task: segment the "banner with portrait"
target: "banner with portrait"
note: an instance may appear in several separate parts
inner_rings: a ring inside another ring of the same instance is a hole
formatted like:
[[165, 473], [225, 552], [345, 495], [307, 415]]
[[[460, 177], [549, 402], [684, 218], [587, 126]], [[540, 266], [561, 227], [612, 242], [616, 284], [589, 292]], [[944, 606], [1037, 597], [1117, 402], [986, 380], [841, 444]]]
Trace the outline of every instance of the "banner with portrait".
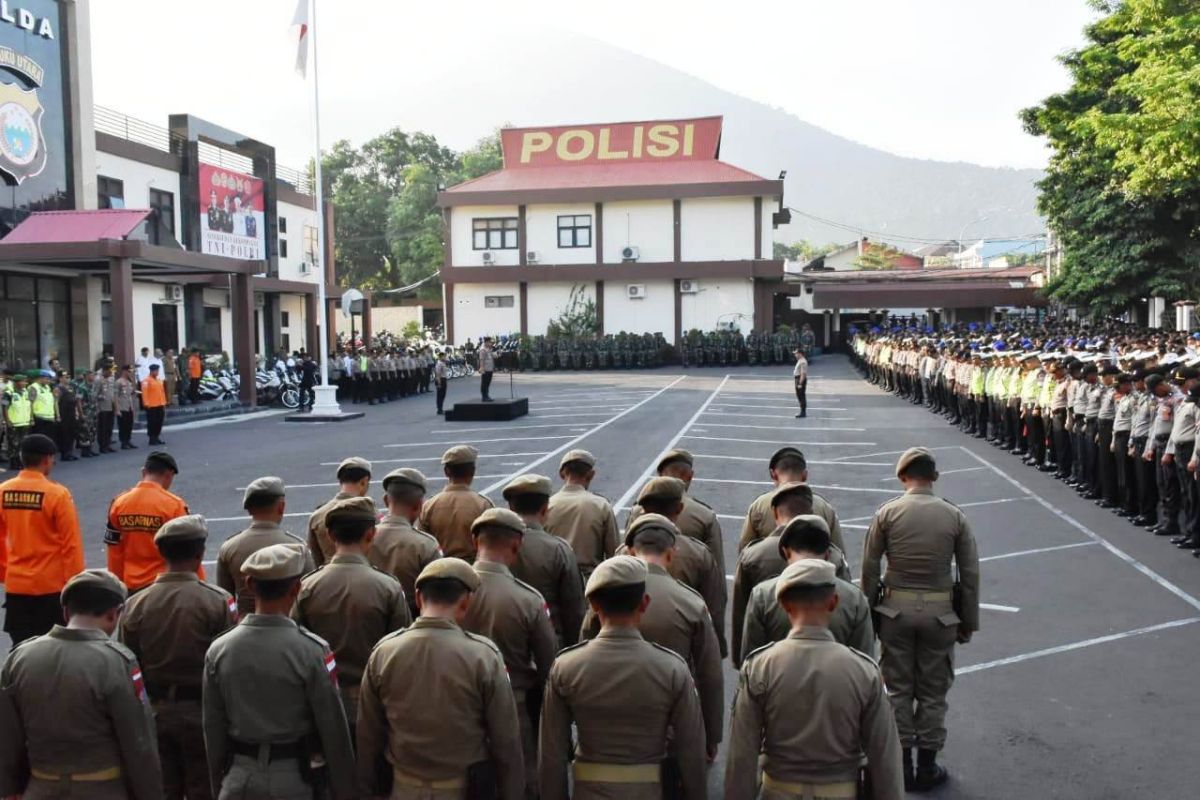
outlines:
[[202, 253], [246, 260], [262, 260], [266, 258], [265, 243], [265, 206], [263, 180], [224, 168], [200, 163], [199, 176], [200, 224]]

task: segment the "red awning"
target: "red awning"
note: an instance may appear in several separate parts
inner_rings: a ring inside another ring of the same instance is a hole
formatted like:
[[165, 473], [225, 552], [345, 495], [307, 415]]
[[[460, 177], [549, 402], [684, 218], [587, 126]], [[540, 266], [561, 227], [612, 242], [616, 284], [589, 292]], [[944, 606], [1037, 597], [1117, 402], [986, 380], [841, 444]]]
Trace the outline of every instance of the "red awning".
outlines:
[[3, 240], [3, 244], [34, 244], [80, 242], [92, 242], [104, 240], [124, 240], [137, 229], [151, 212], [147, 210], [125, 209], [105, 209], [99, 210], [35, 212], [16, 226]]

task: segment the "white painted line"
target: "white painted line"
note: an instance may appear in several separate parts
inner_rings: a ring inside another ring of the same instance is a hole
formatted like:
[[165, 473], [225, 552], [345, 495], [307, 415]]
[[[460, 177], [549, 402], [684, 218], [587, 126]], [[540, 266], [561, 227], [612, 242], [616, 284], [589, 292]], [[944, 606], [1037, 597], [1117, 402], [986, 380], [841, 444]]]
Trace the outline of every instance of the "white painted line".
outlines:
[[1164, 589], [1174, 594], [1195, 609], [1200, 610], [1200, 600], [1195, 597], [1116, 546], [1068, 514], [1059, 509], [993, 464], [964, 446], [959, 446], [962, 450], [1006, 480], [1055, 515], [1100, 544], [1116, 556], [1148, 577]]
[[699, 482], [708, 483], [731, 484], [755, 485], [772, 486], [776, 485], [772, 481], [754, 480], [728, 479], [711, 478], [693, 477], [693, 483]]
[[[765, 392], [758, 394], [723, 394], [721, 397], [732, 400], [777, 400], [795, 402], [795, 398], [793, 394], [788, 394], [772, 392]], [[840, 402], [839, 400], [819, 398], [817, 399], [808, 399], [809, 404], [818, 404]]]
[[[765, 464], [770, 460], [763, 457], [752, 457], [732, 455], [725, 455], [698, 453], [693, 453], [694, 458], [707, 458], [729, 460], [747, 461]], [[806, 459], [806, 463], [819, 465], [882, 466], [890, 467], [895, 466], [890, 462], [843, 462], [824, 460], [816, 460]], [[698, 427], [692, 430], [700, 430]]]
[[520, 437], [485, 439], [461, 438], [428, 442], [386, 444], [382, 447], [391, 448], [452, 445], [466, 443], [472, 444], [502, 442], [565, 439], [570, 437], [566, 435], [557, 435], [554, 436]]
[[627, 406], [624, 403], [588, 405], [543, 406], [539, 403], [530, 404], [531, 411], [558, 411], [576, 409], [596, 409], [621, 410]]
[[1018, 663], [1034, 659], [1116, 641], [1136, 636], [1189, 625], [1200, 621], [1200, 617], [1192, 617], [1144, 627], [1120, 633], [1112, 634], [1068, 644], [962, 667], [955, 667], [955, 677], [963, 675]]
[[[698, 439], [703, 440], [760, 443], [778, 445], [780, 440], [768, 440], [724, 437], [698, 436], [688, 434], [678, 438]], [[788, 444], [805, 445], [836, 446], [874, 446], [876, 442], [822, 442], [793, 440], [789, 439]], [[812, 429], [806, 432], [817, 432]]]
[[[399, 459], [372, 459], [371, 464], [388, 463], [434, 462], [440, 463], [442, 456], [433, 456], [431, 457], [415, 457]], [[476, 457], [480, 459], [489, 458], [502, 458], [545, 455], [544, 451], [537, 452], [496, 453], [480, 454]], [[332, 462], [320, 462], [320, 466], [338, 466], [343, 462], [337, 461]]]
[[981, 609], [1006, 612], [1011, 613], [1017, 613], [1020, 611], [1019, 607], [984, 603], [980, 603], [979, 606]]
[[[170, 432], [191, 430], [207, 428], [222, 425], [276, 417], [288, 414], [295, 413], [295, 410], [283, 408], [263, 411], [258, 411], [242, 414], [234, 414], [210, 419], [164, 425], [163, 432]], [[133, 430], [133, 433], [144, 433], [147, 429], [143, 427]]]
[[738, 520], [745, 520], [745, 515], [716, 514], [719, 519]]
[[896, 491], [891, 489], [860, 487], [854, 487], [838, 485], [823, 485], [809, 482], [808, 485], [815, 489], [831, 490], [853, 492], [878, 493], [884, 493], [892, 495], [896, 495]]
[[532, 419], [563, 418], [572, 418], [598, 416], [599, 417], [608, 416], [608, 412], [602, 412], [596, 411], [594, 412], [566, 413], [558, 414], [531, 414], [528, 416]]
[[730, 379], [730, 375], [726, 374], [720, 383], [706, 399], [691, 418], [684, 424], [663, 449], [650, 463], [643, 472], [618, 500], [616, 506], [626, 506], [644, 482], [654, 473], [657, 463], [665, 453], [674, 448], [683, 437], [686, 432], [700, 417], [707, 409]]
[[[288, 491], [295, 489], [322, 488], [320, 487], [330, 488], [340, 486], [338, 482], [327, 483], [295, 484], [285, 482], [285, 489]], [[445, 481], [449, 479], [444, 476], [431, 475], [426, 477], [426, 482], [441, 481]], [[501, 475], [476, 475], [475, 478], [491, 478], [502, 477]], [[233, 491], [244, 492], [246, 487], [236, 487]]]
[[454, 434], [472, 432], [486, 432], [508, 430], [522, 430], [577, 427], [576, 423], [566, 422], [562, 423], [549, 423], [529, 425], [499, 425], [471, 428], [449, 428], [427, 431], [430, 435], [447, 434]]
[[[205, 517], [206, 522], [217, 522], [244, 521], [248, 526], [251, 520], [248, 515], [243, 514], [238, 516], [222, 517]], [[304, 512], [289, 512], [282, 515], [285, 517], [308, 517], [314, 512], [306, 511]]]
[[[778, 424], [774, 425], [751, 425], [705, 422], [701, 424], [706, 428], [728, 428], [774, 430], [778, 431], [780, 426]], [[866, 428], [856, 427], [843, 427], [827, 426], [815, 427], [805, 426], [804, 430], [808, 430], [820, 432], [825, 431], [858, 432], [865, 432]], [[853, 418], [839, 418], [827, 421], [853, 421]], [[692, 430], [700, 431], [705, 430], [699, 427], [697, 427]]]
[[845, 528], [868, 530], [870, 526], [862, 524], [844, 522], [839, 520], [840, 527]]
[[[735, 412], [731, 412], [723, 410], [717, 410], [706, 413], [711, 416], [748, 418], [763, 419], [800, 419], [794, 414], [775, 415], [769, 414], [762, 414]], [[822, 418], [815, 418], [818, 422]]]
[[[974, 467], [955, 469], [944, 471], [939, 471], [939, 476], [943, 476], [953, 474], [977, 471], [986, 469], [986, 467], [978, 466], [980, 467]], [[894, 476], [889, 476], [881, 481], [898, 481], [899, 479]], [[846, 463], [856, 463], [854, 462], [843, 462]]]
[[[907, 450], [894, 450], [890, 451], [883, 451], [863, 454], [859, 454], [841, 457], [833, 460], [839, 462], [846, 461], [850, 461], [854, 459], [885, 455], [898, 455], [903, 453]], [[958, 449], [962, 446], [956, 445], [951, 446], [946, 446], [928, 447], [925, 449], [933, 450]]]
[[1098, 544], [1098, 542], [1092, 541], [1087, 541], [1063, 545], [1023, 550], [979, 558], [979, 562], [991, 561], [1025, 556], [1089, 546], [1093, 546]]
[[522, 468], [482, 490], [480, 493], [486, 495], [508, 483], [511, 479], [525, 473], [558, 454], [570, 449], [579, 442], [658, 397], [682, 381], [687, 376], [679, 376], [662, 388], [635, 404], [591, 428], [550, 452], [527, 464]]
[[[714, 405], [724, 408], [752, 408], [772, 410], [790, 410], [794, 411], [798, 408], [798, 404], [794, 403], [790, 405], [766, 405], [734, 403], [725, 403], [721, 402]], [[807, 410], [811, 412], [845, 412], [849, 410], [844, 407], [822, 407]]]

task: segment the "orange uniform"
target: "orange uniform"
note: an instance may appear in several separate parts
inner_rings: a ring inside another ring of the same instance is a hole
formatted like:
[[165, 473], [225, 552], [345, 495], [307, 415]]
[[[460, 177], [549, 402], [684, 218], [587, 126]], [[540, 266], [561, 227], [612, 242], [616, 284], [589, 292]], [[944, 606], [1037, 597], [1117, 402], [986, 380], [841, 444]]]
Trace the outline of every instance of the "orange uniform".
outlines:
[[195, 380], [202, 378], [202, 362], [200, 357], [193, 353], [188, 359], [189, 377]]
[[141, 383], [142, 404], [147, 408], [155, 408], [167, 406], [167, 399], [165, 389], [165, 385], [162, 380], [152, 377], [148, 377]]
[[[109, 570], [124, 582], [130, 590], [140, 589], [152, 583], [158, 575], [166, 570], [166, 564], [154, 543], [154, 535], [162, 525], [172, 519], [189, 514], [186, 503], [182, 499], [152, 481], [141, 481], [133, 488], [117, 496], [110, 504], [105, 542], [108, 546], [107, 565]], [[202, 566], [197, 572], [202, 580], [205, 576]]]
[[85, 565], [80, 528], [76, 509], [69, 490], [37, 471], [23, 469], [18, 476], [0, 484], [0, 583], [4, 583], [7, 593], [17, 595], [46, 595], [59, 593], [69, 578], [82, 571]]

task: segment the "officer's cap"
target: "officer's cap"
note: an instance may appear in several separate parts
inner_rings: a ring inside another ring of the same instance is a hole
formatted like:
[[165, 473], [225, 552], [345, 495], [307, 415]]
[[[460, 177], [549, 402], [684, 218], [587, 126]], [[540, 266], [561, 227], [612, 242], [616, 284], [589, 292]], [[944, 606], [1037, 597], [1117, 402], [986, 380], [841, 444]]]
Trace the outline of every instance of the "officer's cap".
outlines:
[[673, 547], [679, 534], [677, 527], [667, 517], [653, 513], [644, 513], [636, 518], [627, 530], [624, 541], [626, 547], [632, 548], [636, 542], [649, 543], [656, 543], [663, 547]]
[[1146, 387], [1151, 391], [1161, 384], [1165, 382], [1165, 378], [1162, 374], [1155, 372], [1146, 377], [1145, 382]]
[[149, 370], [152, 371], [157, 371], [160, 367], [160, 365], [156, 363], [153, 363], [149, 365]]
[[1199, 371], [1193, 367], [1184, 367], [1177, 370], [1174, 375], [1173, 380], [1180, 382], [1195, 379], [1200, 376], [1200, 371]]
[[791, 457], [799, 460], [802, 464], [801, 469], [806, 468], [806, 460], [803, 452], [793, 446], [784, 446], [777, 450], [771, 457], [769, 463], [769, 468], [774, 469], [779, 461], [786, 457]]
[[421, 572], [414, 583], [418, 590], [424, 582], [437, 579], [449, 579], [458, 580], [471, 592], [477, 591], [481, 583], [478, 575], [466, 561], [453, 557], [445, 557], [431, 561]]
[[834, 565], [822, 559], [800, 559], [788, 565], [784, 570], [777, 582], [775, 595], [778, 601], [788, 591], [794, 588], [819, 588], [836, 586]]
[[801, 532], [811, 529], [818, 529], [824, 533], [827, 541], [829, 541], [830, 533], [828, 525], [822, 517], [811, 514], [803, 514], [792, 518], [783, 528], [779, 536], [778, 548], [781, 556], [786, 560], [786, 552], [790, 544], [796, 540]]
[[506, 500], [519, 495], [539, 495], [549, 497], [553, 492], [553, 486], [549, 478], [534, 474], [526, 474], [513, 479], [502, 489], [502, 495]]
[[922, 447], [913, 447], [905, 451], [898, 460], [896, 467], [896, 474], [899, 478], [906, 470], [906, 469], [916, 462], [923, 460], [928, 460], [931, 465], [937, 465], [933, 454], [929, 449]]
[[807, 494], [810, 500], [813, 494], [811, 488], [806, 484], [799, 482], [787, 482], [779, 486], [771, 493], [770, 502], [772, 508], [778, 505], [785, 497], [795, 494]]
[[116, 601], [113, 605], [123, 603], [128, 595], [127, 587], [112, 573], [105, 569], [89, 569], [76, 574], [67, 581], [60, 593], [60, 601], [61, 605], [67, 605], [70, 594], [77, 589], [86, 588], [102, 590], [112, 595]]
[[345, 523], [373, 522], [377, 520], [378, 514], [373, 500], [368, 497], [353, 497], [336, 501], [326, 513], [325, 522], [328, 527], [335, 528]]
[[305, 572], [306, 564], [304, 545], [282, 543], [263, 548], [254, 552], [243, 562], [242, 571], [245, 575], [264, 580], [282, 580], [298, 577]]
[[596, 457], [587, 451], [580, 449], [574, 449], [567, 452], [562, 458], [560, 462], [560, 469], [572, 462], [580, 462], [590, 467], [594, 467], [596, 463]]
[[148, 454], [144, 464], [144, 468], [149, 471], [160, 471], [164, 469], [168, 469], [177, 474], [180, 472], [176, 461], [172, 455], [164, 451], [155, 451]]
[[476, 463], [478, 456], [478, 452], [475, 448], [468, 445], [457, 445], [446, 450], [442, 457], [441, 462], [443, 466], [448, 465], [471, 464]]
[[1128, 373], [1119, 373], [1114, 382], [1119, 385], [1123, 384], [1132, 383], [1136, 380], [1135, 375]]
[[265, 476], [256, 479], [249, 483], [244, 491], [243, 502], [243, 509], [248, 508], [252, 505], [256, 505], [261, 501], [285, 497], [285, 485], [282, 479], [274, 476]]
[[1120, 368], [1114, 365], [1109, 365], [1102, 368], [1099, 373], [1101, 376], [1116, 375], [1120, 374], [1121, 371]]
[[207, 538], [208, 532], [206, 522], [203, 516], [196, 514], [192, 514], [175, 518], [162, 525], [154, 535], [154, 541], [156, 545], [165, 542], [203, 540]]
[[17, 373], [11, 375], [11, 380], [15, 382], [28, 382], [28, 376], [24, 373], [17, 372]]
[[372, 466], [370, 462], [363, 458], [355, 456], [344, 459], [337, 468], [336, 477], [340, 480], [344, 472], [349, 469], [355, 468], [363, 470], [370, 474], [372, 470]]
[[659, 460], [656, 466], [656, 471], [660, 472], [669, 465], [676, 462], [681, 462], [686, 463], [689, 467], [694, 465], [694, 459], [691, 453], [682, 449], [671, 449], [664, 454]]
[[685, 493], [685, 484], [679, 478], [663, 477], [655, 477], [648, 480], [639, 493], [638, 498], [639, 503], [647, 499], [657, 499], [671, 501], [681, 501]]
[[425, 476], [419, 471], [413, 468], [402, 467], [392, 470], [383, 478], [382, 485], [386, 492], [392, 484], [398, 484], [409, 485], [418, 488], [423, 492], [427, 491], [427, 484]]
[[54, 441], [49, 437], [43, 434], [32, 434], [27, 436], [21, 441], [20, 452], [22, 456], [51, 456], [57, 454], [58, 450]]
[[600, 563], [592, 573], [587, 582], [585, 596], [589, 597], [595, 592], [602, 589], [626, 587], [646, 583], [648, 574], [648, 569], [645, 563], [639, 559], [628, 555], [617, 555]]
[[471, 531], [473, 535], [478, 533], [484, 527], [494, 527], [501, 528], [519, 535], [524, 535], [526, 527], [521, 517], [509, 509], [491, 508], [481, 513], [474, 521], [471, 526]]

